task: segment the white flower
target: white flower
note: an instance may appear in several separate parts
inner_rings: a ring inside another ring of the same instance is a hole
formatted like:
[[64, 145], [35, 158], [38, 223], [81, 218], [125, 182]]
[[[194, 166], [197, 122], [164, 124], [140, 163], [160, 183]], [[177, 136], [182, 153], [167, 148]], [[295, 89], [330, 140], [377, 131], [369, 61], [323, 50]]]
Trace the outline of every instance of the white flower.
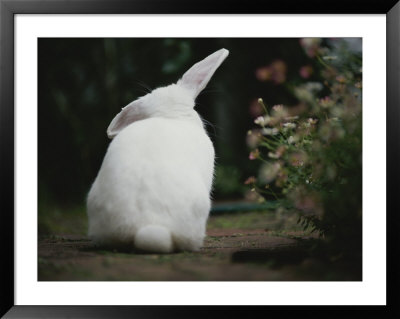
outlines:
[[261, 131], [263, 135], [277, 135], [279, 132], [280, 131], [276, 128], [265, 128]]
[[297, 142], [298, 141], [298, 137], [296, 136], [297, 137], [291, 136], [288, 138], [288, 144], [293, 144]]
[[303, 87], [308, 91], [313, 92], [320, 91], [323, 87], [323, 85], [319, 82], [310, 82], [306, 83]]
[[282, 119], [288, 116], [288, 112], [286, 108], [281, 104], [280, 104], [272, 107], [272, 112], [273, 116], [277, 117], [278, 118], [282, 118]]
[[269, 152], [268, 155], [270, 158], [277, 159], [280, 157], [279, 155], [275, 153]]
[[296, 124], [294, 123], [288, 122], [290, 123], [284, 123], [283, 126], [288, 129], [292, 129], [296, 128]]
[[268, 116], [261, 116], [257, 117], [254, 121], [254, 123], [263, 127], [269, 123], [270, 119]]
[[313, 125], [317, 123], [319, 121], [317, 119], [309, 118], [308, 117], [307, 122], [312, 125]]
[[272, 107], [275, 112], [281, 112], [285, 109], [284, 108], [283, 104], [277, 104], [279, 105], [275, 105]]
[[254, 121], [255, 124], [260, 125], [264, 122], [264, 120], [263, 116], [258, 116], [260, 117], [257, 117]]
[[277, 176], [281, 167], [280, 163], [278, 162], [274, 162], [276, 163], [265, 163], [261, 168], [259, 174], [259, 178], [261, 182], [265, 183], [269, 183], [273, 181]]
[[302, 87], [298, 87], [297, 89], [296, 87], [294, 92], [297, 98], [302, 101], [313, 101], [313, 96], [310, 91]]

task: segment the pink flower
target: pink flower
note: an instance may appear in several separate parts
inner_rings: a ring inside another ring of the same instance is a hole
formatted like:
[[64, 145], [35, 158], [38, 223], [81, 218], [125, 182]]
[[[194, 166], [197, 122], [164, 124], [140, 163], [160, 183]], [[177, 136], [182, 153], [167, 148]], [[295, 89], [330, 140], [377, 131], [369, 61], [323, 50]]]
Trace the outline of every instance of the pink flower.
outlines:
[[306, 79], [310, 77], [313, 72], [313, 68], [311, 66], [307, 65], [308, 66], [304, 66], [300, 68], [299, 73], [302, 78]]
[[260, 153], [258, 149], [255, 150], [251, 152], [250, 151], [249, 158], [250, 160], [254, 160], [260, 157]]
[[247, 178], [245, 182], [243, 183], [247, 185], [251, 184], [254, 184], [256, 182], [256, 178], [253, 176], [249, 176], [251, 177]]
[[270, 65], [259, 68], [256, 71], [256, 76], [258, 80], [263, 81], [271, 81], [275, 83], [276, 84], [280, 84], [284, 82], [285, 82], [286, 78], [287, 67], [285, 62], [281, 60], [274, 60]]
[[270, 67], [265, 66], [265, 67], [258, 68], [256, 71], [256, 78], [260, 81], [266, 81], [270, 79], [272, 71], [271, 71]]
[[322, 216], [323, 214], [323, 206], [322, 208], [320, 197], [315, 194], [308, 194], [299, 199], [295, 202], [295, 206], [305, 214], [314, 214], [318, 216]]
[[327, 108], [333, 106], [334, 104], [333, 100], [328, 96], [327, 96], [323, 98], [322, 98], [319, 100], [320, 104], [323, 108]]
[[277, 60], [273, 62], [270, 67], [271, 67], [273, 71], [272, 74], [272, 81], [276, 83], [274, 84], [280, 84], [284, 82], [285, 82], [286, 78], [287, 67], [285, 63], [281, 60]]
[[303, 187], [296, 187], [289, 195], [294, 204], [295, 207], [300, 210], [303, 214], [308, 215], [314, 215], [321, 216], [323, 213], [323, 209], [321, 199], [319, 194], [315, 192], [309, 191]]
[[289, 161], [291, 165], [295, 167], [299, 167], [304, 165], [307, 159], [307, 154], [301, 151], [299, 151], [291, 154], [290, 153]]

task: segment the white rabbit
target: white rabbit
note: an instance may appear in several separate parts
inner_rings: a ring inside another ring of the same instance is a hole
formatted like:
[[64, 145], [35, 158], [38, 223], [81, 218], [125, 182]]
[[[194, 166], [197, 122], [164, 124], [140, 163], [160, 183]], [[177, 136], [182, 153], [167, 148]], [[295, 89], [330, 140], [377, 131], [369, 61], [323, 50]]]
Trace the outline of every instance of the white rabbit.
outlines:
[[194, 109], [196, 97], [205, 87], [216, 70], [228, 55], [230, 51], [221, 49], [191, 67], [176, 84], [159, 88], [127, 105], [112, 121], [107, 131], [108, 136], [113, 139], [109, 146], [99, 172], [89, 192], [87, 200], [87, 209], [89, 225], [88, 235], [97, 243], [111, 246], [122, 244], [129, 245], [143, 251], [166, 253], [185, 250], [196, 251], [201, 248], [205, 236], [206, 224], [211, 204], [210, 197], [214, 166], [214, 148], [204, 128], [201, 118]]

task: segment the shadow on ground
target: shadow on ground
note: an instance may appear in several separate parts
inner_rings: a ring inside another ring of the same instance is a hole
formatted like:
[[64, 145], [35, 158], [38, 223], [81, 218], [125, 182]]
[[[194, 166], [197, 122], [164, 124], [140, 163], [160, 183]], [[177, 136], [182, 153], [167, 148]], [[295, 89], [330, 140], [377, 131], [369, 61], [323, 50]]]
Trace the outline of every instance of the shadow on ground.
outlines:
[[[165, 255], [161, 254], [141, 254], [129, 251], [106, 250], [94, 246], [90, 240], [82, 233], [72, 231], [68, 233], [50, 234], [40, 237], [38, 245], [38, 281], [44, 281], [333, 281], [352, 281], [361, 280], [361, 264], [357, 262], [348, 262], [318, 258], [310, 252], [313, 245], [319, 240], [316, 235], [301, 229], [295, 222], [297, 216], [287, 215], [283, 216], [272, 212], [248, 212], [230, 214], [210, 217], [204, 247], [198, 252], [185, 252]], [[75, 223], [85, 223], [85, 214], [75, 214]]]

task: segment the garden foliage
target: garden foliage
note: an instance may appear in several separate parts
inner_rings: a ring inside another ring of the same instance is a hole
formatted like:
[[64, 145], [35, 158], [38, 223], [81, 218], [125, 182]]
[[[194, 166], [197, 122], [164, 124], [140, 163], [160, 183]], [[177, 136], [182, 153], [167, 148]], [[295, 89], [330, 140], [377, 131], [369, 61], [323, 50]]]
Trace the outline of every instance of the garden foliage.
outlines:
[[[280, 200], [285, 207], [296, 211], [299, 215], [299, 222], [307, 229], [318, 232], [329, 242], [340, 248], [340, 253], [361, 253], [362, 177], [362, 85], [361, 52], [351, 47], [351, 43], [343, 40], [323, 40], [316, 38], [305, 38], [299, 40], [310, 60], [310, 64], [300, 68], [299, 73], [303, 81], [296, 83], [286, 81], [285, 85], [289, 87], [298, 100], [295, 106], [281, 105], [269, 106], [259, 99], [264, 112], [254, 120], [257, 127], [248, 132], [247, 140], [251, 151], [248, 159], [259, 161], [260, 167], [257, 176], [251, 176], [245, 183], [252, 186], [252, 190], [260, 195], [260, 200]], [[263, 80], [276, 81], [281, 78], [273, 65], [266, 69]], [[319, 81], [309, 81], [312, 73]]]

